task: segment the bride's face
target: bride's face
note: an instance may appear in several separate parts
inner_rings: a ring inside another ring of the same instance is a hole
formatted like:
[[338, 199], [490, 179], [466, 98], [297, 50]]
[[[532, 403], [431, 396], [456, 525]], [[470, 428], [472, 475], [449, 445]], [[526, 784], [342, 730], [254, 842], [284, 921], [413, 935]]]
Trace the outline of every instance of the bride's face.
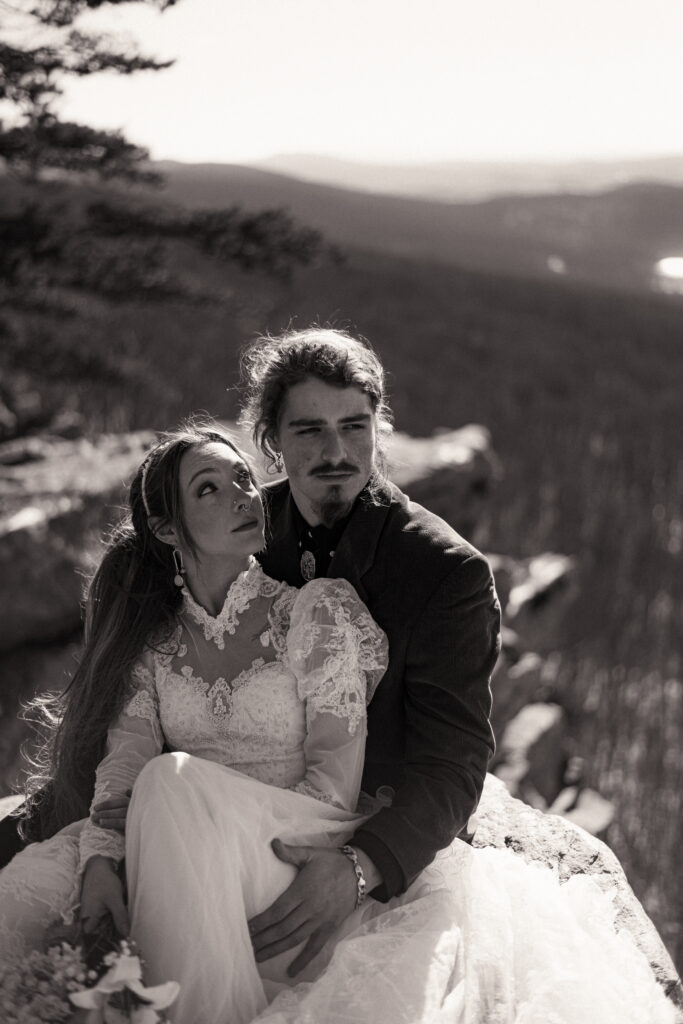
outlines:
[[259, 551], [264, 545], [264, 516], [262, 502], [248, 467], [240, 455], [228, 445], [218, 442], [210, 442], [190, 449], [183, 455], [179, 469], [179, 477], [184, 523], [201, 559], [206, 556], [237, 558]]

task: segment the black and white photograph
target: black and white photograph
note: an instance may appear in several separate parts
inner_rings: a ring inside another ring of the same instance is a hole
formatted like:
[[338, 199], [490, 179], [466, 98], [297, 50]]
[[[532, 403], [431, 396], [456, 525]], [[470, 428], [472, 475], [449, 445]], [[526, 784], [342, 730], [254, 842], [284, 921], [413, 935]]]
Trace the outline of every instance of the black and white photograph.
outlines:
[[683, 6], [668, 0], [481, 0], [0, 0], [0, 1021], [4, 1024], [683, 1024]]

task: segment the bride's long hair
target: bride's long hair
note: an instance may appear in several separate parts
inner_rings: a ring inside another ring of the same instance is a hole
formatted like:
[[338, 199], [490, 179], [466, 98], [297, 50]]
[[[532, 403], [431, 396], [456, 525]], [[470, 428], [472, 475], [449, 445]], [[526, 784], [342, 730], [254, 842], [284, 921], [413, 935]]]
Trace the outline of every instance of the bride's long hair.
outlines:
[[44, 745], [32, 760], [27, 786], [28, 799], [19, 828], [26, 841], [46, 839], [66, 825], [88, 815], [94, 789], [96, 767], [105, 755], [108, 728], [121, 711], [130, 690], [131, 669], [146, 645], [169, 640], [176, 625], [182, 595], [174, 582], [175, 571], [171, 547], [156, 537], [148, 522], [153, 519], [172, 524], [185, 547], [194, 552], [194, 545], [183, 518], [179, 474], [181, 458], [189, 448], [212, 442], [226, 443], [244, 459], [244, 455], [218, 423], [209, 420], [189, 420], [175, 430], [162, 435], [138, 469], [129, 488], [128, 512], [114, 529], [101, 562], [88, 587], [85, 608], [85, 642], [80, 663], [69, 685], [61, 694], [38, 697], [29, 706], [25, 716], [43, 728]]

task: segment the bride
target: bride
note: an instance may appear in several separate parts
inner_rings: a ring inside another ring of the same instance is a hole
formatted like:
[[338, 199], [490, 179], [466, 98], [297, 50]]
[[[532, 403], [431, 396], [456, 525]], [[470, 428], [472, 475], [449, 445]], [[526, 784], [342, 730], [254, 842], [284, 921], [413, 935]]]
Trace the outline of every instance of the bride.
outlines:
[[[387, 640], [349, 583], [334, 579], [315, 579], [299, 590], [268, 578], [252, 556], [264, 546], [263, 507], [248, 463], [217, 426], [191, 426], [167, 436], [150, 452], [130, 487], [130, 515], [108, 549], [89, 590], [85, 657], [66, 695], [52, 747], [49, 799], [33, 804], [46, 840], [27, 846], [0, 874], [0, 952], [39, 945], [53, 923], [78, 917], [87, 933], [110, 913], [120, 933], [133, 935], [147, 964], [148, 983], [178, 980], [181, 992], [168, 1013], [175, 1024], [362, 1024], [509, 1024], [673, 1022], [676, 1015], [629, 936], [615, 931], [613, 907], [589, 879], [574, 879], [561, 888], [549, 870], [524, 863], [509, 851], [475, 850], [456, 840], [403, 894], [384, 903], [365, 898], [363, 874], [348, 838], [392, 794], [360, 795], [367, 704], [388, 663]], [[269, 950], [254, 954], [248, 924], [288, 888], [311, 845], [347, 862], [349, 894], [357, 906], [304, 971], [290, 977], [299, 949], [264, 959]], [[124, 839], [96, 811], [132, 792]], [[127, 905], [118, 869], [125, 855]]]

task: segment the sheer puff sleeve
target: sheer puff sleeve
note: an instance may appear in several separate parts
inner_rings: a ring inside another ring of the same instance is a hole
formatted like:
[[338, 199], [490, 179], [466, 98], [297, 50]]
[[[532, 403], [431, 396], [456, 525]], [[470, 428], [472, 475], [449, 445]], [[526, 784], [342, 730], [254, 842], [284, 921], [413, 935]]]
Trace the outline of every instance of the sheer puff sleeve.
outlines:
[[388, 642], [385, 634], [374, 621], [352, 586], [346, 580], [321, 578], [306, 584], [299, 593], [292, 609], [287, 644], [288, 661], [296, 677], [299, 697], [305, 703], [307, 732], [304, 747], [306, 770], [305, 779], [290, 788], [349, 810], [354, 810], [358, 799], [364, 759], [366, 730], [366, 707], [388, 665]]
[[[98, 766], [91, 812], [95, 804], [116, 797], [125, 797], [145, 764], [162, 751], [163, 739], [159, 718], [158, 700], [154, 678], [153, 653], [147, 650], [136, 662], [131, 673], [131, 693], [120, 715], [108, 731], [106, 754]], [[118, 862], [124, 857], [125, 837], [117, 831], [97, 827], [89, 817], [80, 835], [80, 871], [84, 869], [88, 859], [95, 855], [107, 856]]]

